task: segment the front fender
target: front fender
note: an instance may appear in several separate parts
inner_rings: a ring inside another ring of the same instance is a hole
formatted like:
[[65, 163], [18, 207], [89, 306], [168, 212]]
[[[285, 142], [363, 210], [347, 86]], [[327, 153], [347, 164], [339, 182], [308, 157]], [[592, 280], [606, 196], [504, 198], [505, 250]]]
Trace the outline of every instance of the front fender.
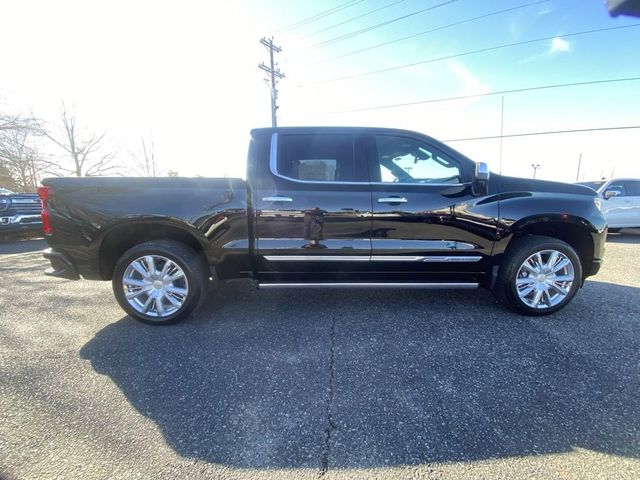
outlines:
[[594, 255], [598, 249], [596, 244], [602, 243], [600, 237], [606, 234], [606, 221], [594, 202], [595, 197], [568, 193], [551, 193], [543, 192], [500, 200], [500, 215], [498, 223], [498, 239], [494, 248], [494, 254], [504, 253], [511, 239], [518, 236], [528, 233], [561, 231], [565, 232], [573, 230], [583, 232], [591, 237], [594, 244]]

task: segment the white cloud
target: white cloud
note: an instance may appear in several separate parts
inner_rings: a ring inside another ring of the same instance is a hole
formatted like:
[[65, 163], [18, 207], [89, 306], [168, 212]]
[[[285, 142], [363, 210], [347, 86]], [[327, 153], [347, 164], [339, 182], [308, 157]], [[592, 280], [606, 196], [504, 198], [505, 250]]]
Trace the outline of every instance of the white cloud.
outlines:
[[461, 62], [457, 61], [449, 61], [448, 66], [452, 73], [461, 81], [463, 88], [461, 95], [474, 95], [487, 93], [489, 91], [489, 87], [480, 80]]
[[571, 52], [571, 46], [569, 42], [559, 37], [554, 37], [551, 42], [550, 49], [551, 54], [563, 52]]

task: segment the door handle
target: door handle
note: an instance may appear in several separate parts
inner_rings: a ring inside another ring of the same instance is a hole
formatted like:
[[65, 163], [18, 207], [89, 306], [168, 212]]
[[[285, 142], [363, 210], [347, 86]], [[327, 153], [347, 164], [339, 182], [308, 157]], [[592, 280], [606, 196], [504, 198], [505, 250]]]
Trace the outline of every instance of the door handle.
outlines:
[[289, 197], [281, 196], [268, 196], [262, 198], [262, 201], [267, 202], [293, 202], [293, 198]]
[[378, 199], [379, 204], [380, 203], [408, 203], [407, 199], [404, 197], [391, 196], [393, 197], [383, 197]]

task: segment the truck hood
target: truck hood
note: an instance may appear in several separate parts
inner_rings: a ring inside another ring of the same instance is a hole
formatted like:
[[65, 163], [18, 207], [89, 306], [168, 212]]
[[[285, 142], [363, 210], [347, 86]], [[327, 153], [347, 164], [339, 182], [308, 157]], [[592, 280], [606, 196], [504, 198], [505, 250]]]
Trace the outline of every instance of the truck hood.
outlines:
[[492, 174], [492, 179], [494, 179], [499, 186], [500, 192], [513, 192], [518, 191], [558, 193], [583, 195], [592, 197], [596, 196], [596, 192], [590, 188], [585, 186], [567, 183], [533, 179], [529, 179], [517, 177], [512, 177]]

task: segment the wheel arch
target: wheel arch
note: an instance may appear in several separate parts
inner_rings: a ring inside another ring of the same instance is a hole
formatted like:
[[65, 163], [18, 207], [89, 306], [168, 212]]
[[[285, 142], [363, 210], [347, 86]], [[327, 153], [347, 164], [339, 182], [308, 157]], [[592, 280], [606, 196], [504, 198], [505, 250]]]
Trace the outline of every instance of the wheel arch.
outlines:
[[109, 227], [100, 238], [98, 245], [99, 270], [101, 277], [105, 280], [111, 280], [117, 260], [128, 250], [136, 245], [155, 240], [173, 240], [184, 244], [191, 248], [202, 257], [203, 261], [207, 262], [206, 253], [206, 241], [200, 238], [200, 232], [181, 222], [164, 219], [137, 219], [120, 222]]
[[505, 249], [505, 256], [516, 243], [516, 241], [528, 235], [536, 235], [554, 238], [561, 240], [572, 246], [580, 258], [583, 274], [583, 281], [586, 272], [590, 271], [594, 255], [594, 245], [592, 233], [596, 231], [595, 227], [585, 219], [566, 215], [546, 215], [526, 218], [513, 224], [509, 230], [510, 236]]

